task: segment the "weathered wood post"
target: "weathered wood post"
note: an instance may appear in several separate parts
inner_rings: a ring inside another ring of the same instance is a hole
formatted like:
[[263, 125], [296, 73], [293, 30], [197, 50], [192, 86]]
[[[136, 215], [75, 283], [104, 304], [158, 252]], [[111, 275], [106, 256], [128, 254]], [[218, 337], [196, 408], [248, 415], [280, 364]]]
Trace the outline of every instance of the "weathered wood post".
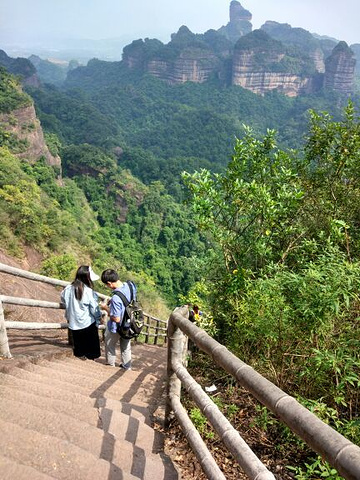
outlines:
[[8, 340], [5, 324], [4, 312], [2, 302], [0, 298], [0, 356], [3, 357], [8, 358], [12, 358], [12, 356], [9, 349]]
[[155, 334], [154, 345], [157, 345], [158, 343], [158, 339], [159, 329], [160, 323], [158, 319], [156, 319]]
[[149, 315], [145, 315], [147, 316], [147, 324], [144, 325], [145, 329], [145, 343], [147, 344], [149, 343], [149, 339], [150, 327], [151, 317]]
[[[165, 415], [165, 427], [169, 427], [172, 408], [171, 405], [171, 397], [175, 395], [180, 399], [181, 395], [181, 381], [173, 370], [172, 365], [173, 360], [183, 363], [184, 357], [184, 345], [187, 345], [186, 338], [180, 329], [171, 321], [172, 315], [171, 313], [168, 323], [168, 331], [167, 335], [169, 343], [168, 344], [167, 369], [167, 395]], [[179, 311], [184, 317], [188, 317], [188, 309], [186, 305], [182, 307], [178, 307], [175, 311]]]

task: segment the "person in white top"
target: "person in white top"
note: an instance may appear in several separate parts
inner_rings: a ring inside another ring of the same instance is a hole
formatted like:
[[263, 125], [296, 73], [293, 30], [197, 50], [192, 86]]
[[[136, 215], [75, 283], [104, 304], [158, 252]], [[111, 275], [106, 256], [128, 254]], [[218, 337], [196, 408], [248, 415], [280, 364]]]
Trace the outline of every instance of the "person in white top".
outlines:
[[93, 289], [93, 281], [99, 280], [99, 276], [94, 273], [90, 266], [80, 266], [77, 271], [74, 281], [63, 290], [61, 294], [61, 301], [65, 306], [65, 317], [69, 324], [69, 328], [72, 332], [73, 342], [73, 350], [74, 356], [84, 359], [95, 359], [101, 356], [99, 336], [97, 327], [101, 318], [101, 313], [98, 302], [98, 296]]

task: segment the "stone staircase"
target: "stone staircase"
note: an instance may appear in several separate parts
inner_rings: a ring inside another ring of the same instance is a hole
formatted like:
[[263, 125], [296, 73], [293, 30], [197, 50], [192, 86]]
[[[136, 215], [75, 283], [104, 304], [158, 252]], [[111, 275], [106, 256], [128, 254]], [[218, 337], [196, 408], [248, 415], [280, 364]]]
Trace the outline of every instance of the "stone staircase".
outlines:
[[50, 479], [69, 480], [128, 480], [132, 479], [157, 480], [173, 480], [181, 478], [169, 458], [165, 454], [163, 433], [153, 425], [160, 425], [164, 410], [164, 395], [166, 379], [166, 348], [139, 344], [133, 346], [133, 370], [124, 371], [117, 367], [106, 366], [103, 358], [93, 361], [74, 358], [70, 350], [39, 357], [21, 357], [0, 361], [0, 480], [41, 480]]

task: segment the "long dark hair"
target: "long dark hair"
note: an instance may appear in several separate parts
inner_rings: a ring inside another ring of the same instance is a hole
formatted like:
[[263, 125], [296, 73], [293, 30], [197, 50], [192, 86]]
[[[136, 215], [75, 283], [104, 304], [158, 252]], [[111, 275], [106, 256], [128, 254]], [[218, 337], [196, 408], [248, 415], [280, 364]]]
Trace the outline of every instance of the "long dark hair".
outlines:
[[77, 271], [76, 274], [75, 279], [72, 283], [73, 286], [75, 291], [75, 295], [76, 299], [80, 301], [82, 299], [84, 288], [84, 284], [93, 289], [93, 283], [90, 278], [90, 267], [88, 266], [80, 266]]

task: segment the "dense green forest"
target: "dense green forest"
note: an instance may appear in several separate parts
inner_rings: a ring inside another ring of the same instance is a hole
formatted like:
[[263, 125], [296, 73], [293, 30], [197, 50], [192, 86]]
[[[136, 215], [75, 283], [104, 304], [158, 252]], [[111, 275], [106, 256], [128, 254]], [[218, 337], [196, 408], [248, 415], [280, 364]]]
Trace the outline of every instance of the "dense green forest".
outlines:
[[[0, 175], [1, 247], [20, 257], [24, 243], [40, 250], [44, 257], [42, 273], [68, 279], [79, 261], [91, 260], [97, 269], [110, 265], [137, 281], [149, 307], [155, 307], [161, 295], [165, 300], [163, 312], [181, 302], [199, 302], [205, 312], [201, 326], [232, 350], [354, 442], [360, 445], [359, 388], [360, 384], [359, 333], [360, 241], [359, 218], [359, 178], [360, 128], [357, 96], [351, 102], [331, 92], [291, 98], [273, 92], [260, 97], [239, 87], [223, 87], [214, 80], [201, 84], [169, 85], [153, 77], [128, 71], [121, 62], [92, 61], [85, 67], [73, 70], [62, 88], [51, 85], [27, 89], [35, 104], [50, 149], [61, 155], [62, 175], [42, 160], [33, 164], [17, 159], [17, 140], [0, 127]], [[8, 112], [31, 101], [12, 76], [1, 70], [0, 112]], [[264, 427], [272, 428], [290, 449], [296, 447], [298, 453], [306, 450], [268, 414]], [[308, 452], [308, 467], [299, 467], [296, 473], [298, 480], [311, 479], [310, 467], [320, 461]], [[341, 478], [324, 465], [329, 480]]]
[[[187, 83], [173, 86], [148, 75], [137, 75], [130, 71], [120, 62], [107, 62], [92, 59], [87, 66], [71, 71], [65, 89], [58, 89], [53, 86], [28, 90], [35, 102], [39, 117], [45, 130], [56, 134], [63, 144], [90, 143], [111, 152], [119, 146], [125, 153], [118, 158], [119, 165], [128, 169], [145, 183], [160, 180], [171, 194], [179, 199], [180, 174], [183, 170], [192, 171], [203, 167], [218, 171], [225, 167], [231, 157], [236, 139], [243, 135], [243, 125], [251, 125], [259, 134], [264, 134], [269, 127], [277, 130], [279, 144], [284, 147], [301, 148], [308, 121], [307, 111], [311, 108], [338, 116], [344, 101], [330, 92], [315, 96], [305, 96], [292, 98], [273, 92], [262, 97], [239, 87], [221, 87], [215, 81], [204, 84]], [[145, 155], [147, 168], [143, 169]]]
[[[64, 145], [54, 133], [47, 133], [46, 137], [50, 150], [54, 153], [60, 153], [62, 158], [63, 177], [59, 178], [58, 168], [47, 165], [43, 158], [33, 164], [13, 156], [27, 146], [1, 126], [1, 172], [0, 199], [2, 216], [1, 229], [1, 244], [9, 253], [19, 256], [24, 254], [23, 245], [29, 245], [40, 251], [44, 257], [42, 272], [56, 277], [70, 279], [78, 262], [91, 261], [99, 270], [109, 265], [115, 266], [124, 275], [130, 275], [141, 283], [154, 313], [157, 297], [166, 299], [168, 307], [164, 303], [160, 310], [163, 315], [167, 314], [169, 306], [174, 305], [179, 294], [188, 291], [192, 283], [194, 266], [203, 255], [206, 248], [206, 242], [196, 230], [187, 208], [175, 201], [166, 191], [160, 181], [145, 185], [127, 170], [118, 165], [115, 156], [96, 146], [87, 143]], [[31, 104], [31, 99], [23, 93], [17, 81], [2, 69], [0, 99], [3, 113]]]
[[[359, 392], [360, 382], [360, 334], [359, 323], [360, 299], [359, 200], [360, 120], [351, 101], [337, 123], [329, 114], [312, 112], [308, 133], [302, 154], [284, 151], [277, 146], [274, 130], [259, 138], [249, 128], [242, 140], [237, 140], [234, 156], [223, 174], [216, 174], [204, 169], [193, 174], [184, 174], [184, 179], [192, 194], [191, 204], [199, 227], [211, 237], [218, 249], [207, 274], [206, 285], [198, 288], [206, 295], [208, 308], [215, 320], [212, 326], [219, 338], [240, 357], [264, 374], [356, 444], [360, 444]], [[339, 479], [338, 474], [318, 457], [295, 469], [298, 479], [328, 478]], [[264, 413], [264, 428], [272, 428], [278, 440], [282, 438], [286, 448], [293, 449], [295, 440], [272, 416]], [[299, 458], [306, 448], [298, 444], [294, 453]]]

